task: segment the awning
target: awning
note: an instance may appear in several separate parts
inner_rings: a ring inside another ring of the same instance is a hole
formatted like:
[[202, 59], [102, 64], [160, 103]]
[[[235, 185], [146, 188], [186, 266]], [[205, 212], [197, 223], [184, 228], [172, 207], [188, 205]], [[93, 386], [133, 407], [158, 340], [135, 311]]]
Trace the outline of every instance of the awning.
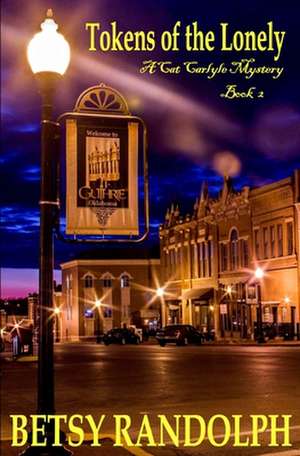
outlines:
[[241, 283], [245, 283], [249, 281], [249, 275], [242, 275], [244, 276], [239, 276], [233, 277], [235, 276], [229, 277], [222, 277], [220, 280], [220, 285], [225, 285], [223, 286], [229, 285]]
[[191, 289], [183, 291], [181, 298], [182, 299], [197, 299], [202, 298], [203, 300], [211, 298], [213, 294], [213, 288], [194, 288], [196, 289]]

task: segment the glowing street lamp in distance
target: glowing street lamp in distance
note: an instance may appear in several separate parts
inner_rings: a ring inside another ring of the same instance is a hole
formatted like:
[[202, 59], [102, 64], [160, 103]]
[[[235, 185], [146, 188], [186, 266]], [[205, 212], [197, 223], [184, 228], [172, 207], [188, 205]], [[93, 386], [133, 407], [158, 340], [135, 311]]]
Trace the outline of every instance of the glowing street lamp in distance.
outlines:
[[156, 295], [159, 297], [163, 297], [164, 295], [164, 289], [160, 287], [158, 287], [156, 291]]
[[254, 274], [255, 274], [256, 279], [260, 279], [259, 280], [263, 278], [264, 276], [264, 272], [262, 268], [258, 267], [257, 267]]

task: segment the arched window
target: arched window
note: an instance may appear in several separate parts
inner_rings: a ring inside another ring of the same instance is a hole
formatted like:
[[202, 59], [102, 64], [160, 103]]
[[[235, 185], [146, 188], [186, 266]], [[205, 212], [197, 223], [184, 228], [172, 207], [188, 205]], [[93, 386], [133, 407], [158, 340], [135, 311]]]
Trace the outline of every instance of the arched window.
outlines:
[[129, 275], [125, 274], [124, 273], [121, 277], [121, 281], [120, 279], [121, 284], [121, 288], [126, 288], [130, 287], [130, 279]]
[[112, 274], [108, 272], [105, 272], [101, 277], [101, 281], [103, 289], [104, 288], [111, 288], [112, 286], [112, 281], [114, 278]]
[[230, 254], [231, 266], [231, 270], [236, 270], [238, 266], [238, 233], [236, 229], [234, 229], [231, 231], [230, 240]]
[[110, 278], [104, 278], [103, 281], [103, 287], [106, 288], [111, 288], [112, 286], [112, 279]]
[[84, 279], [84, 284], [85, 288], [92, 288], [93, 286], [93, 277], [90, 275], [86, 275]]

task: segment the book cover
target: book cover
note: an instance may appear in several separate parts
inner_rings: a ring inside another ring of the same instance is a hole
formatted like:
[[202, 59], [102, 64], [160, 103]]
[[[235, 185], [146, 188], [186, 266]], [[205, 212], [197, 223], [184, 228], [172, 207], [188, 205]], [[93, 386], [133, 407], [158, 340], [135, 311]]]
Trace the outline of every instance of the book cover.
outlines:
[[237, 456], [300, 456], [300, 258], [300, 132], [299, 43], [300, 7], [298, 2], [185, 1], [53, 0], [4, 0], [1, 5], [1, 97], [2, 189], [0, 339], [1, 378], [1, 454], [8, 456], [22, 455], [189, 456]]

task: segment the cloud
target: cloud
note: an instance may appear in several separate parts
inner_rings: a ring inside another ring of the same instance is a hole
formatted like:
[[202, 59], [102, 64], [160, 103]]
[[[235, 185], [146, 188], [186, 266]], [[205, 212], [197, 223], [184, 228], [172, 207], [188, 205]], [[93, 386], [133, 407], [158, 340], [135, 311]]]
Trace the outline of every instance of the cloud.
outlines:
[[23, 175], [23, 179], [26, 181], [35, 182], [40, 180], [40, 167], [38, 166], [29, 166], [25, 168], [22, 173]]
[[32, 234], [37, 234], [39, 231], [39, 211], [36, 210], [26, 209], [20, 206], [7, 206], [2, 208], [2, 212], [1, 217], [2, 221], [1, 228], [2, 235], [5, 235], [5, 233]]
[[9, 130], [12, 132], [23, 133], [31, 133], [36, 132], [40, 129], [39, 124], [34, 123], [30, 123], [26, 124], [27, 123], [23, 123], [21, 124], [17, 124], [13, 126], [11, 126]]

